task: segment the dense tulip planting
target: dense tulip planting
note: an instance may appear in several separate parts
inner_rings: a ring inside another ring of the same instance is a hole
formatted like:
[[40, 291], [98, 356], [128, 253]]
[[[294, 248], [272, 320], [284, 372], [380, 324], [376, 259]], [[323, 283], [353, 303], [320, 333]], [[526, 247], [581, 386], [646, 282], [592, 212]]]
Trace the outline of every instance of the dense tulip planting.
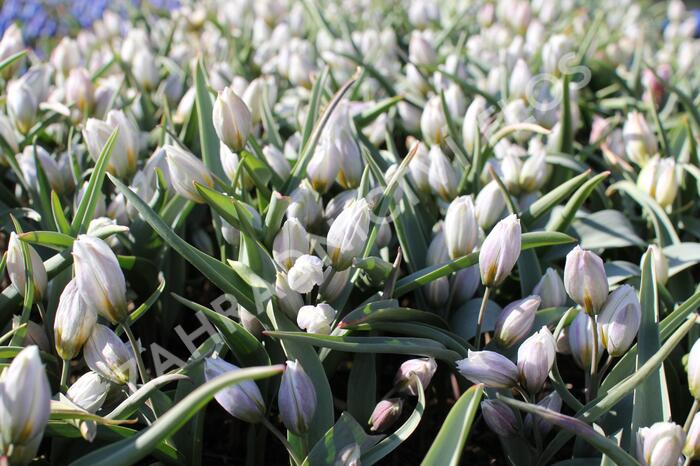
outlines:
[[700, 110], [700, 15], [677, 0], [668, 3], [531, 0], [308, 0], [117, 2], [6, 1], [0, 15], [0, 465], [275, 464], [346, 466], [378, 464], [561, 466], [617, 465], [674, 466], [700, 460], [700, 285]]

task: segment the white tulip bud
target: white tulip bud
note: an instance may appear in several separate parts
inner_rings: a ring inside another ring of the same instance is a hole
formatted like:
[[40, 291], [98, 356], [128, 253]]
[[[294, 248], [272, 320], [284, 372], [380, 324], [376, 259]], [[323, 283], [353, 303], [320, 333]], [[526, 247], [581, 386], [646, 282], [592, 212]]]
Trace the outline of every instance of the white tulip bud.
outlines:
[[518, 58], [511, 72], [509, 83], [509, 88], [510, 98], [516, 99], [523, 99], [527, 98], [528, 86], [532, 77], [528, 64], [522, 58]]
[[276, 276], [275, 289], [275, 294], [279, 307], [286, 315], [295, 320], [299, 310], [304, 304], [302, 296], [296, 291], [292, 290], [287, 281], [287, 277], [284, 273], [278, 272]]
[[290, 269], [287, 276], [288, 283], [291, 289], [300, 293], [307, 293], [311, 291], [315, 285], [320, 285], [323, 281], [323, 263], [318, 257], [305, 254], [296, 259], [295, 263]]
[[[539, 431], [542, 438], [546, 437], [552, 427], [552, 424], [546, 421], [541, 417], [530, 413], [525, 417], [524, 426], [526, 432], [534, 432], [534, 428]], [[560, 413], [562, 406], [562, 398], [555, 390], [541, 399], [537, 404], [537, 406], [541, 407], [553, 412]]]
[[437, 61], [437, 52], [428, 40], [426, 36], [418, 31], [413, 31], [410, 38], [409, 45], [409, 61], [416, 65], [434, 65]]
[[468, 350], [468, 357], [456, 362], [458, 371], [466, 378], [474, 383], [481, 383], [490, 388], [510, 388], [516, 386], [518, 382], [518, 369], [514, 363], [504, 356], [498, 353], [491, 351], [476, 351]]
[[482, 188], [476, 198], [475, 205], [475, 214], [479, 225], [482, 229], [487, 230], [497, 222], [501, 218], [506, 207], [506, 200], [497, 182], [492, 180]]
[[235, 180], [237, 174], [240, 170], [238, 177], [238, 186], [242, 186], [243, 190], [249, 190], [254, 186], [254, 182], [247, 169], [241, 166], [238, 154], [231, 151], [232, 150], [221, 141], [219, 155], [221, 164], [224, 172], [232, 184]]
[[314, 306], [307, 305], [300, 308], [297, 315], [297, 324], [301, 330], [305, 330], [309, 333], [330, 334], [331, 330], [331, 326], [336, 315], [336, 310], [326, 303], [321, 303], [320, 305]]
[[[25, 44], [23, 40], [22, 32], [16, 23], [11, 23], [5, 31], [0, 42], [0, 61], [4, 61], [13, 55], [21, 51], [25, 48]], [[20, 59], [2, 71], [2, 76], [6, 79], [14, 73], [21, 65], [23, 59]]]
[[671, 158], [661, 158], [657, 155], [647, 162], [640, 172], [637, 180], [637, 184], [639, 188], [647, 193], [650, 197], [655, 198], [659, 205], [665, 208], [670, 206], [673, 202], [676, 196], [679, 186], [676, 168], [675, 160]]
[[60, 296], [55, 316], [54, 325], [55, 343], [56, 351], [63, 360], [71, 360], [78, 354], [91, 334], [97, 319], [97, 314], [95, 310], [87, 305], [80, 295], [76, 279], [72, 279], [66, 286]]
[[424, 192], [430, 191], [429, 175], [431, 158], [425, 145], [419, 141], [415, 141], [411, 146], [412, 150], [414, 144], [419, 144], [419, 145], [413, 158], [408, 165], [408, 174], [415, 184], [418, 189]]
[[126, 116], [121, 110], [113, 110], [108, 113], [106, 121], [101, 121], [94, 118], [88, 118], [84, 131], [84, 136], [91, 158], [96, 162], [105, 145], [115, 128], [120, 128], [109, 160], [107, 170], [119, 178], [125, 178], [133, 174], [136, 169], [140, 142], [138, 129]]
[[640, 428], [637, 434], [637, 458], [643, 466], [678, 466], [686, 435], [681, 426], [671, 422], [658, 422], [649, 427]]
[[160, 78], [156, 60], [152, 52], [147, 47], [143, 47], [136, 51], [132, 61], [132, 72], [134, 77], [141, 87], [146, 91], [154, 90], [159, 84]]
[[519, 257], [521, 248], [521, 228], [519, 219], [513, 214], [497, 223], [482, 244], [479, 255], [479, 264], [482, 281], [485, 286], [495, 286], [504, 281], [506, 277], [510, 274]]
[[49, 418], [50, 412], [51, 391], [44, 367], [41, 361], [38, 346], [28, 346], [19, 353], [0, 377], [0, 439], [0, 456], [9, 456], [10, 464], [28, 464], [36, 454]]
[[653, 245], [649, 245], [649, 250], [652, 254], [653, 264], [655, 274], [657, 282], [664, 285], [667, 283], [669, 274], [669, 268], [668, 259], [660, 248], [656, 245], [652, 244]]
[[30, 86], [21, 80], [9, 82], [7, 89], [7, 98], [6, 103], [8, 112], [14, 123], [16, 128], [23, 134], [27, 134], [35, 122], [39, 103]]
[[472, 252], [478, 244], [479, 234], [479, 227], [476, 218], [474, 204], [471, 196], [460, 196], [453, 200], [447, 210], [444, 223], [443, 229], [445, 233], [445, 240], [450, 258], [455, 259], [466, 255]]
[[437, 364], [434, 358], [418, 358], [408, 360], [403, 362], [397, 372], [394, 379], [394, 386], [398, 389], [401, 394], [413, 396], [418, 396], [418, 387], [413, 381], [413, 375], [419, 379], [424, 390], [426, 390], [432, 379], [437, 369]]
[[562, 59], [574, 48], [574, 45], [568, 37], [562, 34], [555, 34], [545, 43], [542, 49], [542, 59], [544, 72], [550, 74], [557, 76], [561, 74]]
[[72, 254], [74, 259], [75, 277], [80, 295], [87, 305], [92, 309], [112, 323], [123, 322], [128, 316], [125, 279], [118, 262], [116, 255], [104, 241], [96, 237], [88, 235], [79, 235], [73, 246]]
[[467, 109], [464, 119], [462, 129], [463, 142], [466, 149], [470, 154], [474, 153], [477, 135], [481, 135], [482, 147], [485, 142], [483, 136], [484, 132], [487, 128], [487, 124], [484, 120], [484, 116], [487, 115], [487, 101], [481, 96], [476, 96]]
[[344, 270], [351, 266], [353, 259], [359, 256], [362, 252], [367, 241], [370, 223], [370, 210], [366, 200], [364, 198], [355, 201], [345, 210], [339, 214], [328, 231], [327, 240], [328, 254], [334, 269], [339, 270]]
[[520, 178], [523, 171], [523, 165], [520, 157], [510, 152], [505, 153], [504, 157], [500, 162], [500, 168], [502, 175], [501, 177], [508, 190], [512, 194], [519, 194], [520, 190]]
[[696, 340], [691, 349], [688, 356], [687, 369], [689, 390], [691, 394], [696, 400], [700, 399], [700, 340]]
[[402, 124], [406, 130], [412, 133], [416, 133], [420, 128], [421, 110], [403, 100], [397, 104], [398, 114]]
[[308, 253], [310, 249], [310, 241], [309, 236], [302, 224], [296, 218], [290, 218], [284, 223], [274, 239], [273, 246], [273, 258], [287, 270], [293, 266], [296, 259], [301, 256]]
[[312, 157], [307, 166], [306, 173], [314, 189], [321, 193], [325, 193], [332, 185], [338, 175], [340, 168], [340, 160], [338, 156], [339, 152], [331, 150], [330, 143], [325, 137], [317, 146]]
[[643, 114], [636, 111], [629, 112], [623, 128], [623, 137], [625, 145], [625, 152], [630, 160], [641, 166], [646, 165], [647, 161], [658, 152], [657, 140], [654, 134], [650, 128]]
[[189, 152], [179, 147], [172, 145], [165, 145], [163, 148], [166, 154], [166, 158], [171, 176], [173, 187], [179, 196], [197, 203], [203, 203], [204, 200], [195, 187], [195, 183], [211, 188], [215, 185], [211, 174], [202, 161]]
[[429, 153], [430, 163], [428, 177], [429, 184], [434, 194], [440, 197], [447, 202], [451, 201], [457, 194], [459, 180], [457, 176], [457, 172], [452, 165], [447, 157], [438, 145], [433, 145]]
[[521, 173], [520, 171], [519, 184], [521, 189], [526, 192], [534, 192], [539, 190], [545, 183], [549, 175], [546, 160], [546, 155], [545, 151], [540, 151], [532, 155], [523, 163]]
[[564, 273], [564, 279], [565, 289], [574, 302], [580, 305], [590, 315], [598, 314], [607, 299], [609, 290], [607, 278], [602, 259], [594, 253], [577, 246], [567, 254]]
[[299, 362], [295, 361], [286, 361], [286, 368], [282, 375], [280, 386], [278, 393], [278, 405], [280, 412], [280, 416], [287, 429], [298, 435], [302, 435], [307, 432], [311, 424], [317, 405], [317, 398], [315, 389], [312, 379], [308, 376]]
[[532, 295], [523, 299], [512, 302], [503, 309], [496, 323], [495, 328], [494, 337], [498, 344], [506, 348], [512, 347], [528, 334], [532, 328], [535, 318], [537, 310], [540, 304], [540, 296]]
[[83, 375], [74, 383], [68, 389], [66, 395], [68, 399], [84, 410], [91, 413], [96, 413], [102, 406], [109, 392], [110, 386], [110, 382], [95, 372], [89, 371]]
[[[11, 121], [6, 115], [0, 113], [0, 136], [6, 141], [13, 153], [17, 153], [19, 150], [19, 142]], [[0, 165], [6, 165], [6, 161], [0, 159]]]
[[70, 71], [65, 84], [65, 95], [67, 104], [74, 104], [82, 116], [88, 115], [95, 102], [95, 91], [88, 71], [84, 68], [75, 68]]
[[[265, 415], [266, 409], [264, 400], [260, 391], [255, 381], [249, 380], [245, 380], [227, 387], [221, 390], [215, 395], [215, 399], [228, 413], [237, 418], [250, 423], [257, 423], [261, 422]], [[227, 373], [240, 370], [240, 368], [219, 358], [207, 358], [205, 365], [205, 380], [210, 381]]]
[[[567, 329], [568, 342], [571, 353], [576, 363], [584, 370], [589, 370], [591, 366], [593, 347], [593, 337], [591, 319], [583, 312], [579, 312], [578, 314]], [[598, 333], [598, 339], [597, 337], [598, 347], [596, 353], [598, 362], [602, 355], [603, 350], [601, 329], [600, 326], [596, 325]]]
[[641, 321], [641, 306], [635, 290], [629, 285], [624, 284], [610, 294], [598, 317], [598, 322], [601, 327], [602, 343], [610, 355], [616, 357], [624, 355], [631, 345], [638, 332]]
[[137, 368], [135, 359], [129, 348], [110, 328], [100, 324], [96, 324], [90, 337], [87, 341], [84, 347], [84, 358], [89, 368], [103, 377], [113, 382], [121, 385], [135, 382], [137, 374]]
[[64, 77], [74, 68], [79, 66], [81, 58], [77, 42], [69, 37], [64, 37], [54, 49], [51, 54], [50, 62]]
[[39, 183], [37, 167], [35, 163], [34, 154], [36, 147], [36, 156], [46, 177], [51, 189], [59, 193], [64, 193], [68, 188], [64, 175], [58, 163], [43, 147], [29, 145], [24, 148], [23, 152], [16, 157], [25, 179], [30, 186], [38, 191]]
[[322, 206], [320, 197], [307, 180], [302, 180], [301, 184], [290, 194], [292, 201], [288, 207], [286, 213], [288, 218], [296, 218], [307, 228], [317, 223], [320, 219], [322, 215]]
[[[16, 233], [12, 232], [8, 243], [7, 254], [7, 261], [6, 265], [9, 277], [11, 282], [15, 287], [20, 295], [24, 297], [26, 282], [26, 269], [20, 240]], [[47, 274], [43, 261], [34, 248], [30, 244], [25, 244], [28, 250], [31, 263], [32, 273], [32, 279], [34, 287], [34, 297], [35, 301], [41, 300], [45, 293], [48, 281]]]
[[521, 384], [526, 387], [530, 393], [535, 394], [539, 392], [547, 378], [556, 357], [556, 350], [554, 338], [548, 328], [545, 325], [541, 330], [531, 336], [521, 344], [518, 350], [518, 367]]
[[444, 141], [448, 134], [447, 127], [447, 122], [442, 107], [441, 97], [437, 95], [429, 99], [423, 110], [420, 123], [422, 136], [425, 140], [432, 145], [439, 145]]
[[563, 281], [562, 280], [557, 271], [552, 268], [548, 268], [538, 283], [533, 290], [533, 294], [538, 295], [541, 299], [541, 308], [559, 307], [564, 306], [567, 300], [567, 296]]
[[233, 152], [238, 152], [244, 148], [252, 126], [252, 117], [250, 111], [243, 100], [239, 98], [236, 94], [230, 87], [226, 87], [217, 97], [213, 110], [213, 122], [216, 133], [221, 141], [225, 143]]
[[286, 180], [290, 175], [291, 171], [291, 167], [284, 155], [278, 148], [273, 145], [266, 145], [262, 150], [265, 160], [272, 169], [282, 180]]

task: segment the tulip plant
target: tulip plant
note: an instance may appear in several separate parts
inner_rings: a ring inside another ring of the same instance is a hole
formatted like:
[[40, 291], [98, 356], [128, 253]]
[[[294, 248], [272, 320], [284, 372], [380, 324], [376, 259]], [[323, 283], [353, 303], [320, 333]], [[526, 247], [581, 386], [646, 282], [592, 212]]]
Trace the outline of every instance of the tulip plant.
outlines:
[[560, 466], [617, 465], [674, 466], [700, 460], [700, 271], [700, 75], [694, 65], [700, 54], [700, 15], [680, 2], [515, 0], [237, 1], [97, 2], [81, 16], [83, 2], [37, 2], [35, 18], [9, 0], [0, 9], [0, 465], [224, 464], [363, 465], [378, 464]]

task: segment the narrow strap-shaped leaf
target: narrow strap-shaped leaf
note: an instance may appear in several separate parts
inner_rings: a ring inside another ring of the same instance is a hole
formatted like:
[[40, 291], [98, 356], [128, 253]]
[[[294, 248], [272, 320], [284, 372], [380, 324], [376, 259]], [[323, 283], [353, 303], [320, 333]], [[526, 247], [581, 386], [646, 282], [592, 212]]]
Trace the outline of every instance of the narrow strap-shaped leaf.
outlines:
[[195, 74], [195, 89], [196, 95], [195, 100], [197, 112], [197, 124], [199, 135], [202, 159], [205, 165], [219, 178], [224, 179], [225, 175], [221, 163], [219, 156], [219, 140], [214, 128], [212, 117], [213, 107], [210, 94], [207, 88], [205, 77], [205, 72], [201, 59], [197, 64]]
[[64, 212], [59, 198], [55, 191], [51, 191], [51, 210], [54, 221], [59, 232], [66, 234], [71, 234], [71, 229], [70, 224], [67, 219]]
[[421, 466], [454, 466], [458, 465], [483, 394], [483, 385], [479, 384], [471, 387], [463, 394], [451, 409], [439, 432], [422, 462]]
[[158, 388], [174, 381], [189, 379], [183, 374], [173, 373], [175, 374], [166, 374], [158, 377], [141, 386], [137, 391], [130, 395], [127, 399], [123, 401], [104, 418], [109, 419], [117, 420], [131, 416], [138, 408], [148, 400], [151, 393]]
[[610, 174], [610, 172], [604, 172], [597, 175], [584, 183], [569, 200], [556, 219], [548, 228], [549, 231], [558, 231], [562, 232], [566, 230], [573, 220], [579, 209], [594, 190], [596, 186], [605, 180]]

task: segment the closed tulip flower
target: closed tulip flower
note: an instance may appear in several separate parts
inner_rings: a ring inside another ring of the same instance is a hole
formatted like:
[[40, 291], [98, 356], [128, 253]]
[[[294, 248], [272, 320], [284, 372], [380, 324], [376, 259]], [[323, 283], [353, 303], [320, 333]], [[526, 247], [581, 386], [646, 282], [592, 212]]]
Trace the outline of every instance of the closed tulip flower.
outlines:
[[84, 348], [84, 358], [89, 368], [108, 380], [121, 385], [130, 383], [136, 380], [137, 374], [137, 366], [133, 355], [129, 347], [108, 327], [100, 324], [96, 324], [90, 337], [87, 341]]
[[494, 400], [488, 399], [481, 402], [481, 406], [483, 417], [486, 423], [493, 432], [502, 437], [511, 437], [517, 434], [520, 427], [520, 423], [514, 411], [506, 404], [499, 400]]
[[687, 458], [696, 459], [700, 458], [700, 413], [696, 413], [694, 416], [687, 434], [683, 453]]
[[434, 194], [438, 196], [448, 203], [457, 195], [459, 181], [455, 170], [447, 157], [439, 146], [435, 145], [430, 150], [429, 154], [430, 162], [428, 176], [429, 185]]
[[55, 316], [54, 324], [55, 344], [57, 352], [62, 359], [71, 360], [78, 354], [91, 334], [97, 319], [97, 314], [94, 308], [89, 307], [80, 295], [78, 288], [77, 280], [73, 279], [66, 286], [61, 294]]
[[295, 218], [299, 220], [303, 226], [307, 228], [315, 224], [321, 219], [323, 207], [318, 193], [313, 188], [307, 180], [302, 180], [301, 184], [290, 194], [292, 201], [288, 207], [286, 212], [287, 218]]
[[128, 316], [125, 279], [118, 262], [116, 255], [104, 241], [96, 237], [88, 235], [80, 235], [73, 245], [73, 253], [76, 281], [80, 295], [87, 305], [92, 309], [112, 323], [122, 323]]
[[85, 125], [84, 136], [91, 158], [96, 162], [115, 128], [120, 129], [108, 163], [107, 171], [120, 178], [128, 177], [136, 171], [139, 146], [139, 133], [136, 127], [121, 110], [111, 110], [107, 115], [107, 119], [103, 121], [90, 117]]
[[676, 170], [675, 160], [671, 158], [662, 158], [655, 156], [648, 162], [640, 172], [637, 181], [637, 186], [660, 204], [664, 208], [669, 207], [674, 201], [678, 191], [679, 185]]
[[280, 412], [280, 416], [287, 429], [297, 435], [301, 435], [308, 431], [317, 406], [317, 398], [315, 389], [312, 381], [298, 361], [286, 361], [286, 370], [283, 372], [278, 395], [278, 404]]
[[286, 180], [290, 175], [291, 171], [291, 167], [284, 155], [283, 152], [273, 145], [267, 145], [261, 149], [266, 161], [271, 168], [282, 180]]
[[[590, 369], [593, 353], [593, 338], [591, 320], [584, 312], [579, 312], [578, 314], [567, 329], [569, 348], [576, 363], [582, 368], [586, 370]], [[598, 361], [602, 355], [603, 350], [601, 330], [600, 326], [596, 325], [598, 332], [596, 356]]]
[[36, 158], [38, 161], [51, 189], [59, 193], [63, 193], [67, 191], [69, 187], [69, 183], [63, 173], [59, 164], [43, 147], [29, 145], [24, 148], [23, 152], [16, 157], [18, 163], [21, 169], [23, 177], [32, 188], [39, 191], [39, 174], [35, 160], [35, 148], [36, 150]]
[[461, 196], [454, 199], [448, 208], [445, 217], [444, 225], [445, 239], [450, 258], [455, 259], [466, 255], [472, 252], [477, 245], [479, 233], [479, 229], [476, 218], [474, 205], [471, 196]]
[[413, 379], [414, 374], [419, 379], [424, 390], [428, 387], [437, 369], [437, 365], [434, 358], [418, 358], [408, 360], [402, 363], [394, 378], [394, 385], [398, 388], [399, 392], [405, 395], [418, 396], [418, 388]]
[[696, 400], [700, 400], [700, 340], [697, 340], [693, 345], [689, 354], [687, 366], [688, 382], [690, 393]]
[[627, 157], [638, 165], [643, 167], [651, 157], [657, 153], [658, 147], [656, 138], [649, 126], [643, 114], [636, 111], [631, 111], [627, 116], [623, 129], [623, 138]]
[[577, 246], [567, 254], [564, 273], [564, 284], [568, 295], [590, 315], [598, 314], [607, 300], [609, 287], [602, 259], [592, 251], [584, 250], [579, 246]]
[[521, 384], [527, 388], [530, 393], [534, 394], [539, 392], [547, 378], [556, 357], [556, 351], [554, 338], [547, 327], [543, 327], [540, 331], [531, 336], [521, 344], [518, 350], [518, 367]]
[[0, 377], [0, 457], [9, 456], [10, 464], [24, 465], [30, 462], [36, 454], [49, 418], [50, 412], [51, 391], [44, 367], [41, 361], [38, 346], [28, 346], [19, 353]]
[[480, 249], [479, 258], [479, 265], [482, 281], [484, 285], [489, 287], [498, 285], [510, 274], [520, 254], [521, 246], [521, 228], [519, 218], [514, 214], [498, 222], [496, 225], [485, 239]]
[[529, 333], [532, 328], [538, 307], [540, 306], [540, 296], [532, 295], [522, 299], [511, 303], [504, 308], [496, 322], [494, 336], [498, 344], [506, 348], [511, 347], [520, 341]]
[[519, 184], [521, 189], [526, 192], [534, 192], [539, 190], [545, 183], [549, 174], [548, 171], [548, 166], [546, 162], [546, 155], [545, 151], [541, 151], [532, 155], [523, 163], [519, 178]]
[[516, 365], [503, 355], [492, 351], [476, 351], [468, 350], [468, 357], [457, 361], [457, 369], [463, 376], [474, 383], [481, 383], [490, 388], [510, 388], [516, 386], [518, 382], [518, 369]]
[[538, 295], [541, 299], [541, 308], [560, 307], [564, 306], [567, 300], [567, 296], [563, 281], [557, 271], [552, 268], [548, 268], [538, 283], [533, 290], [533, 294]]
[[233, 152], [238, 152], [244, 148], [252, 126], [252, 118], [251, 113], [244, 101], [229, 87], [225, 87], [219, 94], [215, 102], [213, 110], [213, 122], [216, 133], [220, 140], [226, 144]]
[[648, 247], [652, 254], [653, 265], [656, 278], [657, 282], [664, 285], [667, 283], [669, 276], [669, 266], [667, 257], [659, 246], [653, 244]]
[[39, 104], [30, 86], [22, 81], [11, 81], [7, 87], [7, 98], [6, 103], [8, 112], [17, 129], [21, 134], [27, 134], [35, 122]]
[[75, 105], [81, 117], [88, 115], [95, 103], [95, 90], [88, 71], [84, 68], [74, 68], [69, 74], [65, 84], [65, 91], [66, 103]]
[[[262, 421], [264, 417], [266, 409], [264, 400], [260, 391], [256, 383], [250, 380], [245, 380], [220, 390], [214, 397], [217, 401], [228, 413], [237, 418], [246, 422], [253, 423], [258, 423]], [[240, 368], [219, 358], [207, 358], [205, 365], [205, 380], [210, 381], [227, 373], [240, 370]]]
[[520, 156], [510, 152], [506, 152], [499, 164], [501, 173], [502, 180], [509, 192], [516, 195], [520, 193], [520, 178], [523, 173], [523, 164]]
[[625, 284], [618, 288], [610, 294], [598, 318], [598, 322], [601, 327], [602, 342], [610, 355], [615, 357], [624, 355], [636, 336], [640, 326], [641, 318], [641, 306], [635, 290], [630, 286]]
[[389, 428], [400, 418], [404, 401], [400, 398], [392, 398], [390, 399], [381, 400], [375, 407], [371, 415], [368, 423], [372, 432], [383, 432]]
[[135, 54], [132, 60], [132, 74], [141, 87], [146, 91], [154, 90], [158, 86], [160, 79], [156, 60], [152, 52], [146, 47], [141, 47]]
[[308, 164], [306, 172], [309, 180], [313, 189], [321, 193], [325, 193], [331, 187], [339, 173], [340, 167], [340, 160], [337, 151], [331, 150], [329, 141], [325, 138], [317, 146], [311, 159]]
[[463, 142], [466, 149], [470, 154], [474, 153], [477, 137], [480, 137], [482, 144], [484, 143], [483, 132], [487, 129], [487, 125], [482, 121], [487, 113], [487, 101], [481, 96], [476, 96], [467, 109], [464, 119], [462, 129]]
[[287, 270], [293, 266], [296, 259], [304, 254], [308, 254], [310, 247], [309, 236], [302, 224], [296, 218], [290, 218], [284, 223], [274, 239], [272, 252], [273, 258]]
[[[13, 55], [21, 51], [25, 48], [22, 31], [16, 23], [11, 23], [5, 30], [1, 40], [0, 38], [0, 61], [4, 61]], [[22, 58], [14, 63], [2, 70], [2, 76], [7, 79], [10, 76], [22, 65]]]
[[637, 434], [637, 458], [643, 466], [677, 466], [685, 443], [685, 434], [681, 426], [671, 422], [658, 422], [649, 427], [640, 428]]
[[89, 371], [80, 377], [67, 391], [66, 395], [68, 399], [81, 408], [90, 413], [96, 413], [102, 406], [109, 392], [110, 386], [110, 382], [94, 371]]
[[51, 54], [50, 62], [60, 72], [62, 76], [66, 76], [71, 70], [79, 65], [81, 60], [80, 53], [77, 42], [73, 39], [69, 37], [64, 37], [54, 49]]
[[[540, 435], [544, 438], [548, 434], [552, 427], [552, 424], [546, 421], [540, 416], [529, 414], [525, 417], [524, 424], [525, 431], [531, 432], [535, 429], [539, 430]], [[537, 404], [537, 406], [541, 407], [553, 412], [558, 413], [561, 411], [562, 405], [562, 399], [556, 391], [552, 391], [551, 393], [541, 399]]]
[[316, 306], [307, 305], [300, 308], [297, 315], [297, 324], [299, 328], [309, 333], [329, 334], [331, 331], [331, 325], [336, 315], [336, 310], [326, 303], [322, 303]]
[[291, 289], [288, 283], [286, 274], [278, 272], [276, 276], [275, 289], [275, 295], [280, 309], [292, 319], [296, 320], [297, 314], [299, 310], [304, 304], [302, 296], [296, 291]]
[[[15, 287], [20, 295], [24, 296], [26, 284], [26, 269], [20, 240], [16, 233], [11, 232], [7, 248], [7, 261], [6, 265], [9, 277], [11, 282]], [[25, 244], [28, 250], [31, 263], [32, 273], [32, 280], [34, 287], [34, 300], [39, 300], [44, 296], [47, 286], [48, 279], [46, 270], [43, 262], [34, 248], [30, 244]]]
[[424, 144], [418, 141], [414, 141], [410, 146], [411, 150], [413, 150], [414, 145], [418, 145], [414, 156], [411, 160], [408, 166], [408, 175], [415, 185], [418, 190], [425, 192], [430, 191], [431, 187], [429, 180], [430, 163], [431, 159], [428, 150]]
[[494, 180], [488, 183], [481, 189], [476, 198], [475, 205], [475, 212], [479, 225], [482, 229], [487, 230], [493, 226], [497, 221], [501, 219], [506, 207], [506, 200], [497, 182]]
[[329, 229], [327, 237], [328, 254], [334, 269], [339, 271], [344, 270], [351, 266], [353, 259], [357, 257], [362, 253], [368, 238], [370, 222], [370, 209], [365, 198], [354, 201], [347, 209], [340, 213]]
[[425, 140], [432, 145], [439, 145], [444, 141], [447, 136], [447, 122], [443, 112], [441, 99], [439, 95], [430, 98], [424, 108], [420, 122], [421, 132]]
[[203, 203], [204, 200], [196, 188], [194, 182], [210, 188], [214, 187], [214, 182], [211, 174], [203, 162], [192, 154], [181, 148], [173, 145], [165, 145], [166, 158], [171, 175], [173, 186], [177, 194], [188, 200], [198, 203]]

